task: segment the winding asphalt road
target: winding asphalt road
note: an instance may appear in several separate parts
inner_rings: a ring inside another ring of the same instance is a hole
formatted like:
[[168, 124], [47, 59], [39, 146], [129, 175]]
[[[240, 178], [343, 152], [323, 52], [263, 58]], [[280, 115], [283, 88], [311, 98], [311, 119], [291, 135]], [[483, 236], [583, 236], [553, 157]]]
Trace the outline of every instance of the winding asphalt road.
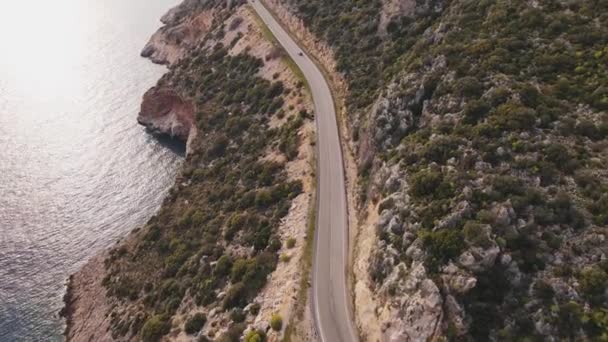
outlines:
[[358, 336], [352, 321], [349, 296], [347, 288], [348, 236], [347, 205], [342, 153], [334, 104], [330, 89], [323, 75], [315, 63], [309, 58], [262, 4], [257, 0], [249, 0], [249, 2], [283, 47], [302, 71], [311, 89], [316, 113], [318, 160], [318, 169], [317, 196], [318, 200], [312, 294], [313, 312], [319, 337], [322, 342], [358, 342]]

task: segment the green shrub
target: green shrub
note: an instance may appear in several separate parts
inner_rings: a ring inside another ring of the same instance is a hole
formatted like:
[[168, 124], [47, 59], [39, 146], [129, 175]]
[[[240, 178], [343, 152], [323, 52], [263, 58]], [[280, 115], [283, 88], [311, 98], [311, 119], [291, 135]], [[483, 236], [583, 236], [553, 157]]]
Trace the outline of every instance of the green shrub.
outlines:
[[585, 329], [589, 337], [593, 340], [606, 340], [608, 337], [608, 309], [604, 308], [595, 309], [584, 316], [584, 320], [588, 322], [585, 326]]
[[491, 119], [491, 124], [496, 125], [496, 128], [500, 130], [515, 131], [525, 131], [534, 128], [536, 120], [536, 112], [532, 109], [518, 104], [514, 102], [508, 102], [499, 106]]
[[525, 187], [522, 181], [516, 177], [510, 176], [495, 176], [492, 180], [492, 184], [493, 188], [498, 194], [500, 199], [511, 195], [523, 195], [526, 191]]
[[573, 341], [577, 333], [581, 328], [582, 324], [583, 312], [581, 306], [575, 302], [571, 301], [571, 302], [553, 306], [551, 308], [555, 315], [555, 325], [557, 326], [560, 337], [567, 338]]
[[228, 255], [224, 255], [218, 259], [216, 264], [215, 266], [214, 273], [219, 276], [224, 276], [228, 275], [231, 271], [232, 267], [232, 258]]
[[246, 328], [246, 325], [243, 323], [235, 323], [230, 325], [227, 331], [216, 339], [213, 340], [216, 342], [237, 342], [241, 341], [241, 338], [243, 334], [243, 332]]
[[241, 281], [241, 280], [243, 276], [247, 270], [250, 262], [249, 260], [240, 258], [235, 261], [232, 266], [231, 273], [231, 281], [234, 283]]
[[199, 226], [205, 222], [205, 216], [202, 212], [197, 210], [197, 211], [194, 212], [191, 217], [191, 224], [194, 226]]
[[576, 132], [581, 135], [589, 138], [593, 140], [599, 139], [601, 137], [600, 132], [593, 122], [586, 120], [581, 120], [576, 126]]
[[500, 87], [495, 89], [490, 93], [489, 98], [490, 104], [492, 107], [496, 107], [508, 101], [511, 95], [510, 91], [508, 88]]
[[294, 247], [295, 247], [296, 243], [296, 239], [292, 237], [289, 237], [286, 242], [286, 247], [290, 249]]
[[268, 244], [268, 250], [272, 252], [276, 252], [280, 250], [281, 248], [281, 241], [277, 238], [275, 237], [271, 239], [270, 240]]
[[583, 191], [584, 195], [596, 200], [601, 197], [601, 183], [599, 178], [590, 172], [581, 170], [576, 172], [574, 176], [574, 179], [577, 184]]
[[427, 257], [425, 261], [426, 266], [433, 272], [438, 270], [440, 266], [444, 264], [448, 261], [460, 255], [465, 246], [462, 234], [459, 230], [451, 229], [446, 229], [435, 231], [421, 230], [419, 233], [419, 237], [421, 238]]
[[420, 171], [412, 176], [410, 183], [411, 187], [410, 190], [410, 194], [414, 197], [419, 199], [433, 196], [437, 198], [441, 198], [448, 197], [452, 192], [451, 185], [444, 181], [444, 177], [440, 172], [434, 171]]
[[241, 230], [245, 225], [247, 221], [247, 215], [245, 214], [234, 213], [227, 221], [227, 226], [224, 233], [224, 238], [229, 241], [233, 239], [237, 232]]
[[187, 334], [191, 335], [196, 333], [200, 331], [205, 324], [207, 319], [205, 315], [202, 313], [197, 313], [194, 315], [185, 323], [184, 330]]
[[280, 257], [280, 261], [284, 263], [288, 263], [291, 259], [291, 256], [287, 254], [282, 254]]
[[246, 316], [242, 309], [238, 308], [236, 308], [231, 311], [230, 316], [233, 322], [237, 323], [244, 322]]
[[224, 155], [225, 151], [228, 146], [230, 142], [230, 141], [227, 137], [223, 135], [218, 135], [214, 140], [207, 150], [207, 154], [208, 158], [212, 159], [220, 157]]
[[463, 114], [464, 115], [463, 122], [469, 124], [475, 124], [485, 117], [490, 110], [490, 105], [486, 101], [479, 99], [481, 100], [477, 100], [469, 101], [465, 107]]
[[463, 231], [464, 236], [466, 240], [474, 246], [478, 246], [483, 248], [487, 248], [491, 246], [491, 242], [486, 232], [480, 224], [474, 221], [467, 221], [464, 226]]
[[536, 108], [540, 104], [539, 102], [541, 95], [537, 89], [533, 85], [529, 84], [525, 84], [519, 91], [520, 98], [523, 104], [528, 107], [532, 108]]
[[603, 225], [608, 224], [608, 194], [603, 194], [599, 199], [593, 202], [589, 206], [589, 210], [594, 216], [594, 222], [598, 225]]
[[539, 297], [542, 300], [548, 303], [551, 302], [554, 297], [555, 293], [555, 292], [550, 284], [545, 281], [541, 279], [538, 279], [534, 284], [533, 288], [535, 295]]
[[555, 221], [552, 223], [557, 223], [566, 224], [571, 226], [576, 229], [580, 229], [585, 226], [585, 222], [584, 218], [580, 212], [576, 209], [573, 203], [568, 194], [563, 192], [559, 192], [552, 201], [549, 202], [549, 206], [554, 213]]
[[233, 284], [228, 290], [224, 299], [223, 306], [226, 309], [237, 307], [241, 307], [245, 305], [246, 301], [247, 291], [244, 284], [240, 281], [239, 283]]
[[601, 139], [605, 139], [608, 138], [608, 120], [606, 120], [599, 124], [598, 130], [601, 138]]
[[475, 77], [468, 76], [462, 78], [458, 80], [456, 87], [458, 92], [461, 96], [470, 97], [477, 97], [481, 95], [483, 91], [483, 86], [481, 82]]
[[170, 331], [171, 325], [168, 321], [165, 316], [159, 315], [154, 315], [147, 320], [144, 324], [141, 331], [141, 337], [144, 342], [155, 342], [160, 340], [162, 336], [166, 335]]
[[439, 219], [447, 214], [447, 210], [446, 201], [442, 200], [435, 200], [430, 202], [419, 211], [419, 215], [422, 226], [424, 228], [432, 229], [435, 225]]
[[605, 292], [608, 285], [608, 274], [602, 269], [595, 266], [590, 268], [585, 269], [581, 274], [579, 278], [580, 285], [580, 289], [582, 293], [588, 300], [594, 304], [600, 304], [605, 302]]
[[244, 341], [247, 342], [262, 342], [266, 341], [266, 335], [263, 331], [257, 330], [251, 330], [245, 337]]
[[249, 311], [254, 316], [258, 314], [261, 307], [261, 305], [259, 303], [255, 302], [251, 304]]
[[575, 160], [571, 156], [567, 148], [561, 144], [553, 143], [545, 147], [544, 150], [546, 160], [552, 162], [558, 168], [566, 172], [573, 172], [577, 168], [577, 164]]
[[283, 322], [282, 317], [278, 314], [273, 314], [269, 322], [272, 329], [276, 331], [280, 331], [282, 328]]
[[494, 223], [496, 219], [496, 215], [490, 211], [485, 209], [481, 209], [483, 210], [478, 211], [476, 215], [477, 220], [478, 220], [482, 223], [488, 224], [492, 224]]
[[551, 128], [550, 124], [559, 119], [561, 113], [558, 108], [552, 108], [545, 105], [541, 103], [536, 109], [541, 122], [541, 128]]
[[262, 190], [257, 191], [255, 198], [255, 204], [259, 207], [265, 207], [269, 205], [273, 202], [272, 192], [270, 190], [266, 189], [262, 189]]
[[445, 137], [441, 137], [429, 142], [425, 147], [424, 153], [424, 157], [428, 160], [438, 163], [443, 164], [447, 162], [447, 160], [455, 156], [459, 144], [458, 140], [451, 138]]
[[443, 179], [441, 173], [435, 172], [427, 172], [423, 171], [416, 174], [412, 177], [410, 194], [418, 198], [432, 195]]

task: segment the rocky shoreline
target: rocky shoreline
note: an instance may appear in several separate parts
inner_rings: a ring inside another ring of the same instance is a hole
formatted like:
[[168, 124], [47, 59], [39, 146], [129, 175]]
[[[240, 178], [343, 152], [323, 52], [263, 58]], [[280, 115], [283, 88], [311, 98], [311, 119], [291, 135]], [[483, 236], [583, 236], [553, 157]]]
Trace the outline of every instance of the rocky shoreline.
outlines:
[[195, 107], [192, 101], [184, 99], [172, 88], [165, 86], [163, 87], [154, 87], [145, 93], [139, 114], [137, 119], [138, 123], [146, 127], [149, 132], [155, 135], [165, 135], [186, 142], [188, 152], [192, 141], [196, 136], [198, 131], [194, 119]]
[[[77, 272], [68, 278], [64, 298], [64, 306], [58, 314], [66, 320], [64, 334], [67, 341], [113, 341], [110, 331], [110, 320], [106, 313], [111, 304], [102, 284], [105, 273], [104, 261], [108, 252], [104, 250], [90, 260]], [[207, 11], [203, 11], [198, 0], [187, 0], [168, 11], [160, 20], [164, 25], [154, 34], [141, 52], [141, 56], [150, 59], [153, 63], [166, 65], [170, 67], [186, 54], [209, 29], [213, 16]], [[186, 143], [186, 151], [188, 154], [190, 144], [198, 132], [194, 120], [195, 109], [193, 102], [183, 99], [173, 88], [154, 86], [143, 95], [140, 113], [137, 118], [138, 123], [146, 127], [149, 132], [155, 135], [162, 135], [177, 139]]]
[[202, 1], [196, 0], [186, 0], [179, 5], [169, 10], [160, 20], [164, 25], [154, 34], [141, 52], [141, 56], [149, 59], [156, 64], [171, 65], [175, 63], [185, 55], [189, 50], [193, 48], [211, 27], [215, 13], [213, 10], [207, 11], [202, 11]]
[[[290, 160], [275, 152], [267, 151], [266, 161], [285, 165], [289, 179], [303, 181], [303, 192], [295, 200], [278, 231], [283, 240], [292, 239], [296, 242], [297, 249], [284, 248], [282, 258], [292, 261], [282, 262], [269, 278], [269, 283], [255, 299], [260, 306], [259, 314], [246, 322], [257, 329], [268, 328], [268, 322], [275, 313], [280, 313], [287, 322], [293, 313], [296, 299], [293, 295], [300, 283], [301, 271], [299, 265], [304, 251], [299, 249], [305, 238], [309, 201], [313, 189], [311, 168], [313, 155], [312, 141], [314, 133], [314, 123], [307, 119], [297, 134], [301, 140], [296, 159]], [[115, 317], [109, 314], [112, 308], [121, 307], [123, 303], [111, 296], [107, 296], [104, 280], [109, 273], [104, 261], [109, 257], [108, 251], [103, 251], [92, 259], [81, 269], [69, 278], [64, 299], [65, 306], [59, 314], [66, 319], [65, 338], [69, 341], [131, 341], [134, 337], [121, 338], [113, 335], [116, 324]], [[179, 67], [180, 61], [207, 34], [218, 11], [213, 8], [202, 8], [201, 1], [185, 0], [182, 4], [170, 10], [161, 20], [165, 25], [154, 34], [142, 52], [142, 56], [147, 57], [153, 62], [166, 65], [171, 69]], [[198, 133], [195, 114], [197, 110], [194, 101], [183, 96], [186, 92], [164, 77], [144, 95], [137, 121], [153, 134], [169, 136], [187, 143], [187, 155], [191, 152], [191, 145]], [[269, 58], [269, 51], [277, 50], [264, 36], [253, 15], [245, 5], [235, 10], [230, 18], [221, 21], [230, 22], [232, 27], [221, 42], [226, 46], [237, 37], [241, 40], [230, 49], [230, 55], [245, 53], [265, 61], [259, 76], [269, 81], [277, 80], [295, 90], [299, 81], [282, 58]], [[312, 111], [312, 101], [306, 92], [297, 91], [290, 94], [283, 106], [282, 112]], [[213, 310], [207, 313], [208, 328], [200, 332], [211, 335], [225, 332], [228, 313], [218, 313]], [[312, 324], [308, 317], [298, 323], [298, 335], [304, 340], [314, 340], [306, 333]], [[133, 247], [142, 237], [141, 231], [137, 231], [119, 242], [119, 246]], [[270, 123], [270, 127], [282, 127], [287, 121], [285, 117], [274, 117]], [[186, 340], [185, 332], [177, 330], [168, 335], [177, 340]], [[188, 317], [186, 308], [186, 312], [176, 315], [175, 320], [179, 327]], [[279, 340], [284, 331], [268, 332], [270, 340]], [[193, 304], [186, 300], [185, 305], [189, 308]]]
[[105, 290], [102, 285], [103, 277], [99, 276], [105, 273], [103, 261], [107, 255], [104, 251], [90, 260], [76, 273], [70, 276], [64, 300], [65, 307], [61, 310], [60, 315], [66, 319], [66, 327], [64, 333], [66, 340], [81, 341], [111, 341], [112, 339], [109, 331], [110, 319], [106, 316], [107, 308], [111, 305], [105, 294]]
[[[153, 63], [166, 65], [170, 68], [175, 64], [197, 45], [210, 29], [217, 12], [214, 8], [205, 10], [201, 1], [197, 0], [185, 0], [179, 5], [169, 10], [161, 19], [163, 26], [154, 33], [141, 52], [141, 56], [150, 59]], [[191, 144], [198, 132], [195, 123], [194, 113], [196, 109], [192, 101], [185, 99], [169, 84], [154, 87], [144, 94], [140, 112], [137, 119], [138, 123], [146, 127], [151, 134], [170, 136], [186, 143], [186, 154], [191, 150]]]

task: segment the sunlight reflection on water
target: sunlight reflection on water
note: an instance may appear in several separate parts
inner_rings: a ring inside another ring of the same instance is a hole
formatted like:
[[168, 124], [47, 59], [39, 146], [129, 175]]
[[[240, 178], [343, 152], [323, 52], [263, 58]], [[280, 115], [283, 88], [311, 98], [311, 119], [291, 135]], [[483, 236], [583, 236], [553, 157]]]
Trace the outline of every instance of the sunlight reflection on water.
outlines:
[[166, 190], [172, 183], [181, 158], [146, 134], [135, 122], [142, 94], [160, 77], [164, 69], [140, 58], [139, 52], [149, 36], [159, 25], [159, 17], [179, 0], [59, 0], [51, 1], [0, 1], [0, 41], [2, 45], [0, 62], [0, 341], [44, 341], [61, 339], [62, 323], [56, 314], [61, 307], [65, 279], [92, 255], [146, 220], [158, 207]]

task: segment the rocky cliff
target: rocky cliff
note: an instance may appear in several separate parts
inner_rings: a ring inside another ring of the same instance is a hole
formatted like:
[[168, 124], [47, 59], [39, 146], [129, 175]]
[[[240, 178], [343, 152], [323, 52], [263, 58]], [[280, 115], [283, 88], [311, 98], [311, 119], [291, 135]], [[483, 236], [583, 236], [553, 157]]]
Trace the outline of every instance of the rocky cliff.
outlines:
[[169, 86], [154, 87], [147, 91], [143, 98], [140, 112], [137, 119], [138, 123], [146, 127], [148, 131], [154, 134], [166, 135], [187, 142], [187, 150], [189, 151], [194, 138], [196, 137], [198, 129], [195, 123], [195, 107], [191, 100], [183, 99], [176, 91]]
[[[365, 341], [472, 340], [604, 340], [608, 334], [608, 259], [608, 173], [608, 90], [608, 7], [603, 1], [543, 1], [385, 0], [379, 1], [267, 0], [267, 4], [327, 71], [341, 106], [345, 145], [353, 149], [357, 165], [356, 175], [349, 174], [350, 210], [354, 240], [353, 289], [357, 324]], [[183, 137], [197, 129], [183, 173], [157, 216], [106, 257], [103, 283], [84, 270], [74, 277], [68, 302], [77, 304], [66, 313], [79, 317], [69, 325], [70, 339], [188, 339], [194, 329], [199, 339], [248, 340], [281, 338], [267, 326], [274, 312], [286, 316], [295, 305], [299, 265], [288, 260], [302, 257], [287, 247], [290, 235], [303, 245], [302, 218], [311, 181], [304, 160], [310, 103], [300, 89], [301, 84], [282, 62], [280, 50], [262, 43], [253, 17], [222, 2], [188, 1], [165, 16], [165, 24], [143, 53], [171, 66], [170, 72], [149, 94], [141, 111], [166, 133]], [[93, 285], [108, 291], [104, 300], [90, 300], [86, 293], [100, 294]]]
[[606, 88], [606, 5], [593, 1], [568, 2], [564, 1], [399, 1], [339, 2], [288, 0], [283, 5], [303, 26], [332, 49], [336, 63], [325, 66], [343, 76], [347, 83], [346, 110], [359, 165], [360, 211], [368, 215], [360, 220], [356, 259], [356, 275], [355, 303], [361, 333], [369, 340], [414, 341], [440, 339], [504, 340], [601, 339], [608, 333], [606, 322], [608, 271], [606, 253], [608, 178], [605, 172], [608, 125]]
[[199, 42], [208, 33], [212, 26], [214, 18], [217, 13], [217, 9], [214, 1], [198, 0], [188, 0], [182, 2], [174, 8], [170, 10], [161, 18], [161, 22], [164, 24], [151, 38], [144, 48], [141, 53], [142, 57], [150, 58], [154, 63], [172, 65], [180, 59]]
[[[214, 21], [221, 20], [221, 11], [213, 1], [187, 0], [168, 11], [161, 19], [163, 25], [151, 38], [142, 51], [141, 55], [158, 64], [164, 64], [171, 67], [190, 52], [209, 32], [212, 28]], [[151, 89], [144, 95], [140, 112], [137, 121], [154, 134], [168, 136], [185, 142], [187, 154], [191, 151], [191, 145], [198, 132], [194, 118], [196, 109], [193, 101], [182, 97], [172, 84], [166, 83], [161, 87], [155, 87]]]

